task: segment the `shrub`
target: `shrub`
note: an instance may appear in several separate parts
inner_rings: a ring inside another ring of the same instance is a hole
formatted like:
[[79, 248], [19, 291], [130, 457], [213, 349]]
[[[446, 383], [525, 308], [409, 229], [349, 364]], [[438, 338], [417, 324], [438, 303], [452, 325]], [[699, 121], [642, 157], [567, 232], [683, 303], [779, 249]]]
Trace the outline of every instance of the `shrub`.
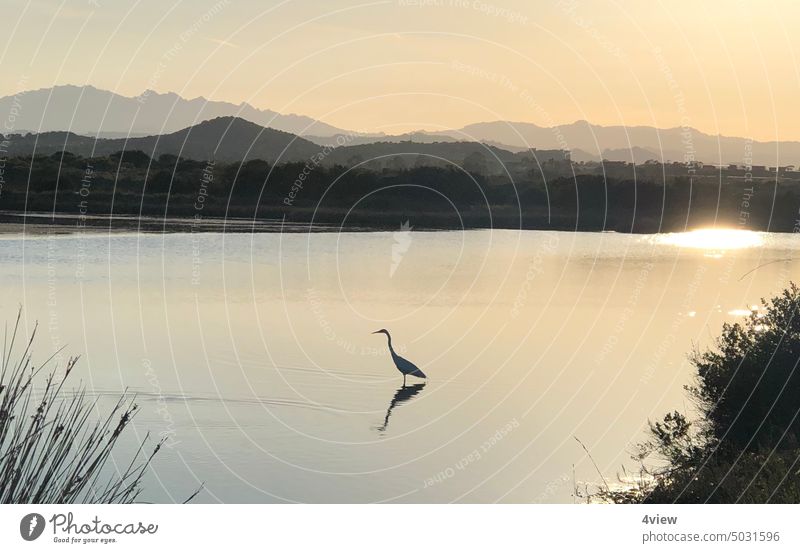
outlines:
[[667, 414], [662, 421], [650, 424], [650, 439], [641, 445], [635, 458], [640, 464], [640, 471], [635, 483], [620, 490], [602, 489], [596, 495], [599, 499], [618, 503], [715, 502], [723, 503], [744, 502], [800, 502], [800, 445], [800, 329], [800, 289], [793, 283], [778, 296], [768, 301], [762, 300], [765, 310], [752, 312], [743, 324], [725, 324], [714, 349], [692, 354], [692, 360], [697, 370], [697, 382], [686, 389], [698, 407], [699, 417], [693, 422], [679, 412]]

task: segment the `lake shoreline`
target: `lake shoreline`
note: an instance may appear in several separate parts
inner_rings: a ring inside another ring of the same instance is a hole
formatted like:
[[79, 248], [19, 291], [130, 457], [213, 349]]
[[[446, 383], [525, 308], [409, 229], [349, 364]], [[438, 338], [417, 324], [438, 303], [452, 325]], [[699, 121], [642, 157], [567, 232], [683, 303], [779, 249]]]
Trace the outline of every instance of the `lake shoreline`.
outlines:
[[452, 232], [472, 230], [519, 230], [629, 234], [638, 235], [675, 233], [705, 227], [731, 228], [791, 235], [798, 230], [747, 228], [724, 221], [709, 221], [707, 225], [637, 225], [632, 228], [606, 227], [589, 224], [576, 225], [572, 222], [552, 221], [548, 224], [508, 224], [507, 220], [494, 221], [495, 225], [477, 224], [463, 224], [459, 226], [447, 224], [434, 224], [426, 213], [421, 215], [422, 224], [417, 224], [405, 214], [395, 217], [385, 216], [382, 221], [367, 221], [364, 217], [351, 224], [334, 224], [331, 217], [326, 217], [322, 220], [296, 221], [279, 218], [203, 217], [183, 217], [179, 216], [159, 217], [147, 215], [116, 214], [112, 216], [99, 214], [77, 215], [70, 213], [16, 212], [0, 211], [0, 235], [15, 234], [32, 235], [117, 232], [169, 233], [268, 233], [395, 232], [401, 230], [410, 230], [420, 232]]

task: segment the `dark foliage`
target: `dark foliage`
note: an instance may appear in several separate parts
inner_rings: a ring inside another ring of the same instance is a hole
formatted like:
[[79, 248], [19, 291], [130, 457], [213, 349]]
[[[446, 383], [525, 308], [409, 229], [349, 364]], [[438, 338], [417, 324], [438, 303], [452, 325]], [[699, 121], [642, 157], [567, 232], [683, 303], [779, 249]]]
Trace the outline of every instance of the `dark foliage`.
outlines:
[[[522, 153], [499, 166], [494, 156], [472, 153], [457, 163], [420, 155], [391, 155], [365, 161], [363, 156], [345, 156], [346, 150], [329, 149], [327, 157], [320, 151], [304, 160], [278, 163], [254, 159], [242, 162], [200, 161], [166, 153], [150, 157], [145, 151], [129, 150], [92, 158], [64, 152], [3, 160], [0, 211], [22, 213], [34, 211], [70, 215], [122, 215], [167, 218], [184, 217], [266, 219], [283, 219], [295, 223], [321, 223], [351, 227], [392, 228], [409, 218], [415, 228], [511, 228], [633, 232], [681, 231], [689, 227], [723, 225], [759, 230], [793, 232], [800, 195], [798, 181], [787, 178], [746, 182], [737, 176], [723, 177], [713, 171], [687, 178], [685, 166], [573, 164], [565, 159], [540, 160]], [[740, 220], [743, 202], [747, 202], [747, 220]], [[453, 155], [464, 156], [468, 150], [457, 150]]]
[[[781, 295], [764, 302], [764, 312], [754, 311], [744, 324], [726, 324], [714, 350], [694, 353], [693, 361], [697, 369], [697, 382], [686, 389], [696, 402], [700, 416], [695, 422], [678, 412], [668, 414], [661, 421], [650, 424], [651, 439], [642, 445], [636, 458], [643, 465], [634, 485], [615, 492], [606, 486], [597, 494], [600, 499], [621, 503], [713, 502], [728, 503], [800, 502], [800, 371], [797, 366], [800, 361], [800, 289], [792, 283]], [[645, 465], [653, 461], [662, 461], [657, 469]]]

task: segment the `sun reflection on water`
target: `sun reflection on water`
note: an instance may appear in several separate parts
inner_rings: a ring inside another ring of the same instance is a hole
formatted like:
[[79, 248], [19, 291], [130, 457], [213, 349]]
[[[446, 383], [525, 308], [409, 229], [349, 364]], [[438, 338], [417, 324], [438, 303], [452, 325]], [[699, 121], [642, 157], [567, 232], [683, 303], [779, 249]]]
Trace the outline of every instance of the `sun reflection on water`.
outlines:
[[764, 243], [763, 233], [740, 229], [722, 229], [711, 228], [707, 229], [699, 229], [686, 232], [661, 234], [656, 236], [656, 242], [660, 244], [671, 245], [685, 248], [706, 250], [712, 252], [757, 247]]

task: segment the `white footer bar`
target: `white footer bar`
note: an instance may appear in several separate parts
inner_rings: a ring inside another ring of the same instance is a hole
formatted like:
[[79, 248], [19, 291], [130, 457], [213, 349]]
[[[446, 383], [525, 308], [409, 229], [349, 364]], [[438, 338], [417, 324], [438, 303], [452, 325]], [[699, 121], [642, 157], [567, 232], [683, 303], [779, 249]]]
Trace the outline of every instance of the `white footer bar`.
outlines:
[[156, 505], [104, 506], [0, 505], [0, 550], [17, 552], [51, 550], [124, 552], [129, 551], [207, 551], [225, 547], [225, 553], [244, 551], [274, 551], [278, 552], [330, 550], [354, 552], [406, 553], [456, 551], [529, 552], [580, 548], [613, 552], [694, 550], [699, 551], [800, 551], [800, 507], [793, 505], [681, 505], [657, 506], [569, 505]]

